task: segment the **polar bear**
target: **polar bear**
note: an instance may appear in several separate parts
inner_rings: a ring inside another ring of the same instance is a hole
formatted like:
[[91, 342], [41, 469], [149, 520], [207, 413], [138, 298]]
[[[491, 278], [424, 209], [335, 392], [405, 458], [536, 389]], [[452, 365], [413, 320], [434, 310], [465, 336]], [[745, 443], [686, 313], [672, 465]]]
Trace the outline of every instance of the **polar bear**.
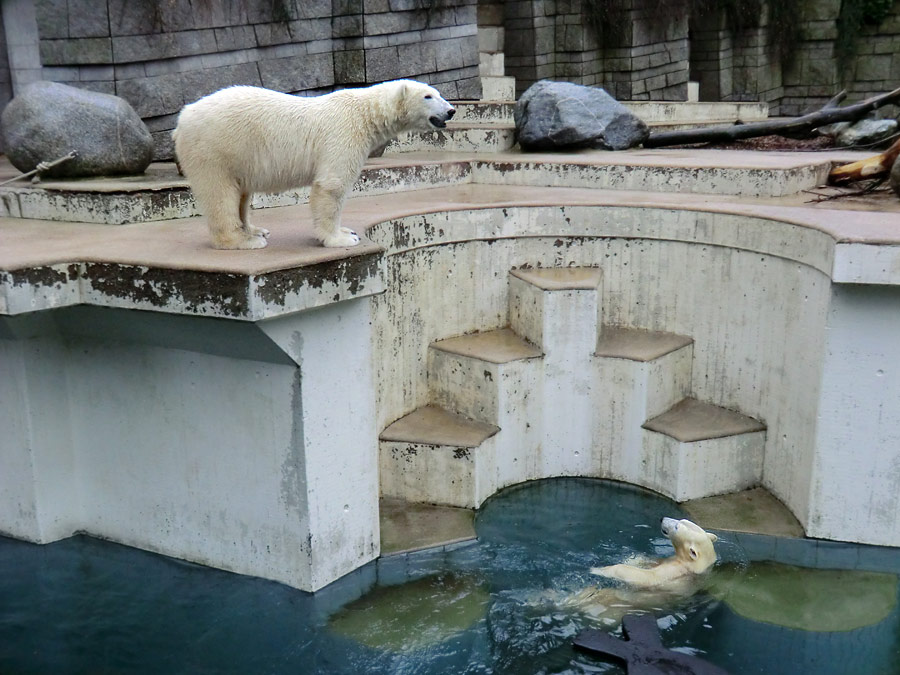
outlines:
[[345, 247], [359, 244], [359, 237], [349, 229], [340, 227], [340, 215], [347, 193], [355, 183], [370, 152], [405, 131], [427, 131], [443, 128], [456, 111], [434, 88], [413, 80], [398, 80], [358, 89], [347, 89], [316, 97], [299, 97], [257, 87], [233, 86], [209, 95], [183, 108], [173, 135], [178, 162], [208, 220], [213, 247], [223, 249], [255, 249], [267, 246], [268, 230], [250, 225], [248, 215], [251, 199], [254, 192], [277, 192], [301, 186], [311, 186], [309, 202], [317, 235], [326, 247]]
[[592, 574], [623, 581], [636, 588], [664, 588], [677, 586], [706, 571], [717, 561], [717, 554], [713, 545], [718, 539], [715, 534], [707, 532], [690, 520], [684, 519], [663, 518], [661, 522], [661, 531], [672, 543], [675, 549], [675, 555], [666, 559], [654, 562], [648, 566], [626, 563], [591, 569]]

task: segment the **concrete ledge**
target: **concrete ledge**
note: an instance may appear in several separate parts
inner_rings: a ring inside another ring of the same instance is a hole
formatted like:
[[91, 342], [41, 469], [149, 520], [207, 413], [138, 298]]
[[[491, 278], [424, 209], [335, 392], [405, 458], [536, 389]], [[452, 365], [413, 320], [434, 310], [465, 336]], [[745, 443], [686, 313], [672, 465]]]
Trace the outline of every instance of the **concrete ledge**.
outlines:
[[655, 331], [606, 326], [602, 330], [595, 355], [600, 357], [619, 358], [642, 362], [652, 361], [694, 342], [690, 337]]
[[765, 430], [766, 426], [757, 420], [734, 411], [690, 398], [686, 398], [669, 410], [645, 423], [643, 428], [667, 435], [682, 443], [688, 443], [750, 433]]
[[449, 446], [465, 448], [475, 448], [499, 431], [499, 427], [469, 419], [463, 416], [433, 405], [429, 405], [418, 409], [393, 423], [382, 432], [379, 439], [385, 441], [422, 445]]
[[502, 364], [517, 360], [541, 357], [541, 351], [508, 329], [500, 329], [492, 331], [443, 340], [433, 343], [431, 348], [457, 355], [497, 364]]
[[510, 274], [543, 290], [596, 290], [602, 279], [602, 271], [598, 268], [523, 268], [511, 270]]

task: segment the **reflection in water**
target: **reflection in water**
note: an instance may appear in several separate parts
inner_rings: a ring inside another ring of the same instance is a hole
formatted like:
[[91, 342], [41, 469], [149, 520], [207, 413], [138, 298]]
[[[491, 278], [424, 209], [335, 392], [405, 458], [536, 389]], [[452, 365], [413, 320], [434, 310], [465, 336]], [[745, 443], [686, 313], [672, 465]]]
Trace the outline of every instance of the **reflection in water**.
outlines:
[[464, 631], [483, 618], [487, 610], [489, 595], [472, 575], [438, 574], [395, 586], [379, 586], [363, 597], [347, 605], [330, 619], [329, 627], [334, 631], [370, 647], [398, 652], [412, 651], [447, 639]]
[[731, 610], [748, 619], [801, 630], [822, 632], [849, 631], [879, 623], [893, 612], [897, 603], [898, 579], [896, 574], [852, 570], [812, 569], [772, 562], [757, 562], [745, 570], [730, 566], [719, 569], [711, 579], [707, 590], [714, 596], [725, 601]]

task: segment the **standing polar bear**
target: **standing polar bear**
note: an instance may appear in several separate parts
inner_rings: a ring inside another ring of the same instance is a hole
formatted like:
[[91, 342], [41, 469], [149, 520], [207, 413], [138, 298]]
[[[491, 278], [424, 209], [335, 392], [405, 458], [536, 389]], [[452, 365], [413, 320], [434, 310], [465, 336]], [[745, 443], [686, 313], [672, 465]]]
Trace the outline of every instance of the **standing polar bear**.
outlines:
[[345, 197], [355, 183], [370, 152], [405, 131], [428, 131], [445, 127], [456, 111], [433, 87], [411, 80], [398, 80], [358, 89], [348, 89], [317, 97], [299, 97], [257, 87], [233, 86], [207, 96], [183, 108], [173, 134], [177, 158], [199, 205], [207, 217], [213, 247], [221, 249], [253, 249], [266, 247], [269, 232], [247, 222], [251, 199], [254, 192], [277, 192], [301, 186], [311, 186], [309, 202], [317, 235], [325, 247], [348, 247], [360, 243], [356, 233], [340, 226], [340, 215]]

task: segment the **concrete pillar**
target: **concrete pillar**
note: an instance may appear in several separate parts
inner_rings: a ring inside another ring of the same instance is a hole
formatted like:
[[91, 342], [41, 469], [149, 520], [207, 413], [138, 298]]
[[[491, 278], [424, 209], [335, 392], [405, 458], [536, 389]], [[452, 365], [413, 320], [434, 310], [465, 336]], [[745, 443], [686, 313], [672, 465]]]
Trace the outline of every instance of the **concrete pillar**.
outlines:
[[0, 337], [0, 422], [9, 432], [0, 436], [0, 532], [42, 544], [82, 531], [119, 542], [232, 571], [272, 579], [309, 591], [317, 590], [379, 554], [377, 454], [368, 298], [360, 298], [257, 323], [80, 306], [40, 315], [2, 318]]

